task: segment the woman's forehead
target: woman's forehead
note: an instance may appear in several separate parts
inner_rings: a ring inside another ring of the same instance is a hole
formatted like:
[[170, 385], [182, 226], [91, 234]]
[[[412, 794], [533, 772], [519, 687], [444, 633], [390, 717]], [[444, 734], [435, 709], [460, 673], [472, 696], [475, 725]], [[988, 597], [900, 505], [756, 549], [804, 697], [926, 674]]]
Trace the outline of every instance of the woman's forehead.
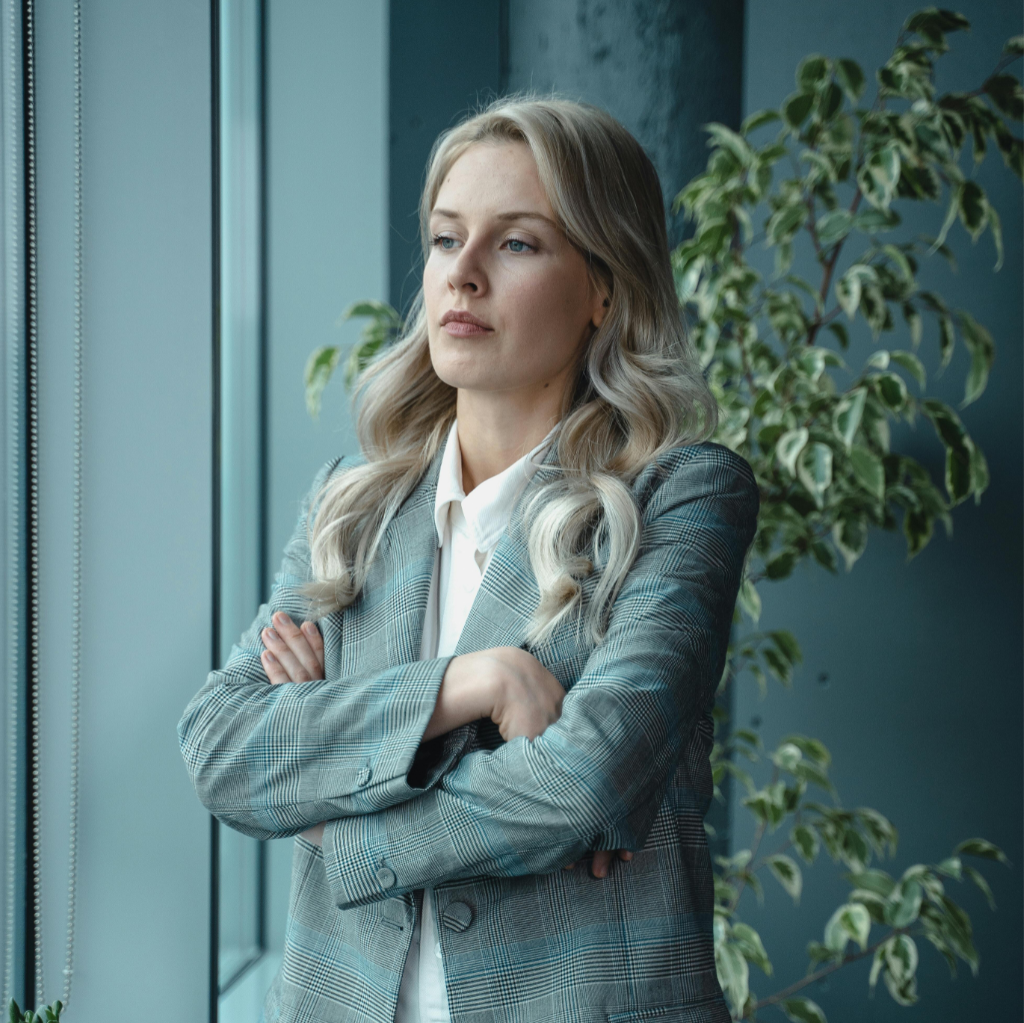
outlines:
[[537, 166], [531, 150], [524, 142], [487, 142], [473, 143], [457, 158], [444, 176], [434, 202], [432, 214], [465, 216], [485, 213], [506, 219], [518, 219], [522, 214], [556, 222], [549, 200], [541, 182]]

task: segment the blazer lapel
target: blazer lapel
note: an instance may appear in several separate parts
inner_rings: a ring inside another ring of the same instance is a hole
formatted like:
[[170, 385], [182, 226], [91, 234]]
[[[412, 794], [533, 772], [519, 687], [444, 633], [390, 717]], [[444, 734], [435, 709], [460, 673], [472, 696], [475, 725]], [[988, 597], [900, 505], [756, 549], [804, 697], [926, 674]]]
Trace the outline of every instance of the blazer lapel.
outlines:
[[437, 550], [437, 538], [434, 520], [434, 501], [441, 459], [439, 452], [415, 488], [386, 529], [378, 555], [374, 560], [361, 594], [351, 606], [343, 611], [342, 671], [378, 671], [419, 660], [424, 621]]

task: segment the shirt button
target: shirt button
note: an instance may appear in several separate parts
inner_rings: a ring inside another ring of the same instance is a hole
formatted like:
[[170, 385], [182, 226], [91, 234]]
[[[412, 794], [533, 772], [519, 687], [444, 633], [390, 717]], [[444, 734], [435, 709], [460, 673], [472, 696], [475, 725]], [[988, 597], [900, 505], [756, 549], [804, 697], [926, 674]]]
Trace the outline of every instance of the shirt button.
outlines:
[[382, 888], [387, 889], [393, 886], [396, 881], [396, 877], [393, 871], [389, 868], [383, 867], [376, 872], [376, 879]]
[[470, 926], [473, 918], [473, 912], [469, 905], [457, 900], [446, 907], [442, 915], [442, 919], [445, 926], [452, 931], [463, 932]]
[[359, 786], [365, 786], [369, 781], [372, 776], [372, 770], [368, 767], [363, 767], [358, 771], [356, 781]]

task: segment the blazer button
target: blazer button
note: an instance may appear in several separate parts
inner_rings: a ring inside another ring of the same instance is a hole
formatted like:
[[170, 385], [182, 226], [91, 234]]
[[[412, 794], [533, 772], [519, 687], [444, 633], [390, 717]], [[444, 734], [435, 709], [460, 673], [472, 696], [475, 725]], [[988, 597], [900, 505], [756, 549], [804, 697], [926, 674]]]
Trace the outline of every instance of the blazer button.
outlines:
[[387, 889], [393, 886], [396, 882], [396, 877], [393, 871], [389, 868], [383, 867], [376, 872], [376, 879], [382, 888]]
[[448, 905], [443, 912], [442, 919], [445, 926], [449, 929], [456, 932], [464, 932], [470, 925], [473, 918], [473, 912], [469, 905], [459, 900]]
[[361, 787], [366, 785], [372, 776], [372, 770], [368, 767], [363, 767], [358, 771], [356, 780], [358, 785]]

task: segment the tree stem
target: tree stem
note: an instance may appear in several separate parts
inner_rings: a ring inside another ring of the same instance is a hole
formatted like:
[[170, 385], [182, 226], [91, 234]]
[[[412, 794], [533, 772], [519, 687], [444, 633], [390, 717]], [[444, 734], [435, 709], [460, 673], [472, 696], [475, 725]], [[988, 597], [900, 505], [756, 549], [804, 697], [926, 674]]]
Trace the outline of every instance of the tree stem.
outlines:
[[886, 936], [863, 950], [844, 957], [844, 958], [805, 977], [779, 992], [759, 1001], [740, 1018], [747, 1019], [751, 1018], [751, 1014], [759, 1010], [779, 1003], [808, 986], [846, 966], [874, 954], [885, 942], [898, 935], [907, 933], [909, 929], [905, 927], [892, 929]]

